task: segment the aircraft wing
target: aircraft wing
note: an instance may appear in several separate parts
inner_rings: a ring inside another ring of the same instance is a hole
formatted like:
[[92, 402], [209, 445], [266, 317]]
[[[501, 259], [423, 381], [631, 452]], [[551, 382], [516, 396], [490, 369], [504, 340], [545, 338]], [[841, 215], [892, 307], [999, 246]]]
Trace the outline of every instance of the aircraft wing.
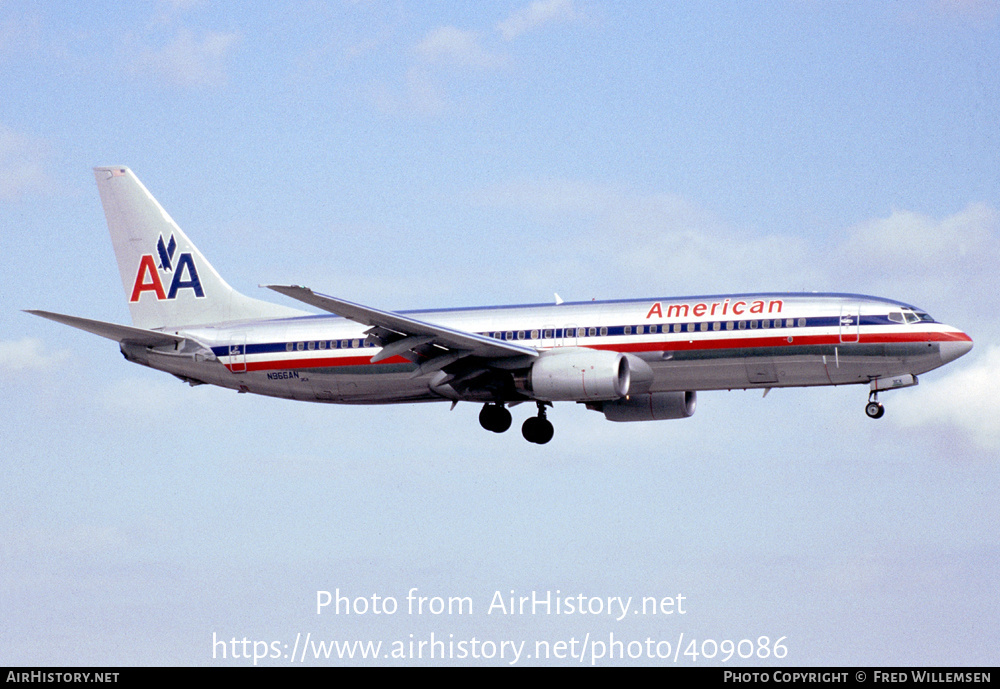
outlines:
[[145, 346], [154, 347], [178, 344], [184, 342], [186, 338], [182, 336], [112, 323], [38, 310], [27, 310], [25, 312], [73, 327], [122, 343], [127, 342]]
[[[266, 285], [270, 289], [318, 308], [368, 326], [373, 326], [370, 332], [382, 342], [383, 352], [373, 362], [397, 354], [405, 356], [410, 351], [420, 347], [423, 359], [432, 359], [444, 365], [468, 356], [492, 360], [539, 356], [536, 349], [430, 323], [389, 311], [384, 311], [336, 298], [315, 293], [309, 288], [297, 286]], [[437, 348], [438, 352], [431, 351], [427, 348]]]

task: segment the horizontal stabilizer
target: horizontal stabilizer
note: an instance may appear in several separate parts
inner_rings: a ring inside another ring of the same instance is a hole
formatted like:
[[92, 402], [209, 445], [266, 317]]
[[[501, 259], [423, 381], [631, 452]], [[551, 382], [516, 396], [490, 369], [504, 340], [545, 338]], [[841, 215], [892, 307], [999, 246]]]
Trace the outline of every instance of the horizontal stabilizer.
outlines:
[[181, 336], [112, 323], [38, 310], [26, 310], [25, 312], [92, 333], [120, 343], [128, 342], [151, 347], [170, 345], [183, 342], [185, 338]]

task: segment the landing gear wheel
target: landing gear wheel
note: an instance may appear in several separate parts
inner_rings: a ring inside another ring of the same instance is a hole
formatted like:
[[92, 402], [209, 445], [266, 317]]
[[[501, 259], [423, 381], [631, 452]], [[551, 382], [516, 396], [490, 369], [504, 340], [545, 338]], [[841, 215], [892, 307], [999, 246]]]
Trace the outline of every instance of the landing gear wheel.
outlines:
[[539, 413], [537, 417], [531, 417], [526, 420], [522, 426], [522, 434], [524, 438], [530, 442], [541, 445], [549, 442], [552, 438], [554, 434], [554, 429], [551, 423], [546, 419], [544, 405], [539, 402]]
[[544, 444], [550, 441], [554, 434], [554, 429], [551, 423], [546, 419], [538, 417], [530, 417], [524, 423], [522, 427], [522, 434], [524, 438], [530, 442], [537, 444]]
[[503, 405], [497, 404], [485, 404], [479, 415], [479, 420], [482, 427], [487, 430], [497, 433], [502, 433], [508, 430], [512, 423], [512, 417], [510, 413]]

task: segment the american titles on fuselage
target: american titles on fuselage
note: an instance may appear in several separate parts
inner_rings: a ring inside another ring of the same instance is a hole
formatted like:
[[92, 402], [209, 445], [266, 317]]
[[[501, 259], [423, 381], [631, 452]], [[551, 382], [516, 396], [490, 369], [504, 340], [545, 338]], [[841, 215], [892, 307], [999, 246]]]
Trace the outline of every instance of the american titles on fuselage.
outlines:
[[[724, 316], [730, 313], [734, 315], [753, 314], [781, 314], [783, 306], [783, 300], [770, 299], [766, 302], [760, 299], [750, 301], [727, 298], [719, 302], [698, 302], [692, 305], [687, 303], [672, 303], [668, 304], [664, 315], [662, 303], [658, 301], [653, 304], [646, 315], [646, 319], [656, 318], [686, 318], [690, 316], [698, 317], [709, 316]], [[733, 301], [730, 312], [730, 301]]]

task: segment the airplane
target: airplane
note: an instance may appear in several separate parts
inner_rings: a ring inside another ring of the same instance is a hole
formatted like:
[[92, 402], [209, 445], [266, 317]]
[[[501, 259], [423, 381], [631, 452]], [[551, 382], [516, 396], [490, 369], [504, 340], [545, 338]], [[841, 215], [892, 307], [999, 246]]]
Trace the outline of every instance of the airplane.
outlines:
[[172, 374], [191, 385], [209, 384], [248, 393], [305, 401], [347, 404], [379, 404], [441, 401], [482, 403], [479, 419], [482, 428], [500, 434], [512, 426], [511, 406], [534, 402], [538, 411], [522, 424], [523, 438], [538, 445], [550, 442], [555, 431], [545, 412], [555, 402], [577, 402], [617, 423], [687, 418], [695, 412], [697, 391], [759, 388], [767, 394], [772, 388], [859, 384], [870, 387], [865, 413], [873, 419], [884, 415], [879, 392], [918, 385], [918, 376], [959, 358], [972, 349], [972, 339], [959, 329], [938, 322], [922, 310], [902, 302], [863, 295], [832, 293], [772, 293], [617, 300], [542, 304], [389, 312], [290, 285], [266, 285], [269, 289], [326, 313], [319, 314], [244, 296], [225, 281], [128, 167], [93, 168], [133, 323], [129, 326], [39, 310], [27, 312], [116, 341], [126, 360]]

